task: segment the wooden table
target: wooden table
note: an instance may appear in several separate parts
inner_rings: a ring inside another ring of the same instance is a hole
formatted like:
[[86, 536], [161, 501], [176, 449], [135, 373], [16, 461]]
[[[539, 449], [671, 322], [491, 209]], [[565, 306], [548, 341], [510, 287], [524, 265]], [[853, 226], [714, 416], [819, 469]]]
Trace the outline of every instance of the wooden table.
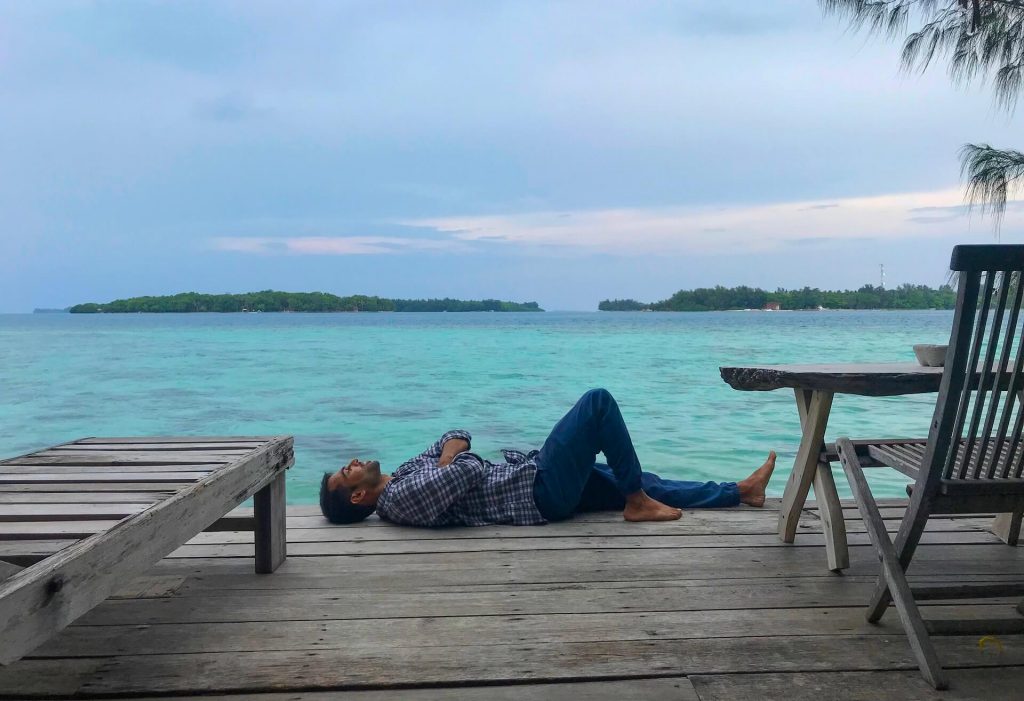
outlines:
[[772, 365], [720, 368], [722, 378], [734, 389], [749, 391], [766, 391], [789, 388], [795, 393], [802, 435], [793, 470], [786, 485], [778, 520], [779, 535], [785, 543], [794, 541], [799, 519], [812, 483], [824, 525], [828, 568], [835, 571], [850, 567], [843, 514], [830, 465], [824, 451], [824, 438], [834, 394], [850, 394], [866, 396], [889, 396], [937, 392], [942, 378], [943, 368], [923, 367], [914, 363], [870, 364]]

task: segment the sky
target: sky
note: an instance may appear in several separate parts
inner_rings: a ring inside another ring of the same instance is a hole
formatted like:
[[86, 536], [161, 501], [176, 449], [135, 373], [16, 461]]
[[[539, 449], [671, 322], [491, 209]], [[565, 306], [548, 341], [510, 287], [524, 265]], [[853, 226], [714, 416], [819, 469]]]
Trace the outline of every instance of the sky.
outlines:
[[[966, 142], [1024, 148], [1024, 117], [999, 112], [984, 88], [956, 89], [940, 67], [922, 75], [899, 72], [899, 43], [853, 34], [837, 19], [823, 17], [815, 0], [630, 1], [313, 1], [33, 2], [12, 0], [0, 4], [0, 313], [186, 290], [215, 293], [271, 289], [407, 297], [495, 298], [537, 302], [548, 310], [592, 310], [605, 298], [664, 299], [679, 289], [716, 285], [845, 288], [877, 283], [884, 263], [887, 284], [944, 282], [953, 244], [995, 242], [992, 222], [964, 208], [957, 151]], [[1024, 241], [1024, 204], [1011, 204], [1000, 235], [1003, 242]]]

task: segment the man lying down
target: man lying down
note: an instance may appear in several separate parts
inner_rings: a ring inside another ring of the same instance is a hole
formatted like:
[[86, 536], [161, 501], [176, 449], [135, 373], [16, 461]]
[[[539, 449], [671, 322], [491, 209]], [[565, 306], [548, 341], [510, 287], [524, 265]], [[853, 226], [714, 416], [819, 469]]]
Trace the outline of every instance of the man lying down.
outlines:
[[[375, 511], [384, 520], [411, 526], [480, 526], [498, 524], [531, 525], [567, 519], [577, 512], [620, 509], [625, 520], [637, 522], [680, 519], [683, 508], [735, 506], [742, 503], [754, 506], [764, 505], [766, 487], [775, 466], [775, 453], [771, 451], [766, 462], [743, 481], [719, 483], [671, 480], [643, 471], [616, 401], [606, 389], [588, 391], [556, 425], [540, 450], [524, 454], [518, 451], [503, 451], [506, 462], [496, 465], [471, 452], [470, 433], [461, 430], [449, 431], [426, 451], [401, 465], [392, 475], [382, 474], [378, 462], [355, 459], [334, 473], [325, 473], [321, 483], [320, 502], [323, 515], [333, 523], [346, 524], [361, 521]], [[596, 463], [597, 454], [603, 453], [608, 464]]]

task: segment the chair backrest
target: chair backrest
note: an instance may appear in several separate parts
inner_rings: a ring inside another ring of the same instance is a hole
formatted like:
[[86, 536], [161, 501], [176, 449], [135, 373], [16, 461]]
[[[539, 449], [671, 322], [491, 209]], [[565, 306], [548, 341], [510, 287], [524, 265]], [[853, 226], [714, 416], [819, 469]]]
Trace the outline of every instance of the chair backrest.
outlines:
[[968, 480], [1021, 479], [1024, 454], [1021, 436], [1024, 425], [1024, 406], [1021, 392], [1024, 384], [1024, 353], [1022, 313], [1024, 245], [966, 245], [954, 247], [950, 268], [958, 275], [958, 293], [944, 372], [918, 486], [931, 491], [941, 480]]

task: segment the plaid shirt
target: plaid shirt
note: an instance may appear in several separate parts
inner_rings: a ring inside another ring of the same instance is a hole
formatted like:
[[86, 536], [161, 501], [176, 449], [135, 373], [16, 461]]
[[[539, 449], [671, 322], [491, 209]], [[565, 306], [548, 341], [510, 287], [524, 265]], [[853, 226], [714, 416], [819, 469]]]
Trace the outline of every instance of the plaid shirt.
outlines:
[[448, 431], [427, 450], [401, 465], [394, 473], [378, 499], [376, 511], [380, 518], [400, 524], [416, 526], [442, 526], [455, 525], [478, 526], [498, 524], [533, 525], [546, 523], [534, 503], [533, 492], [537, 452], [502, 451], [507, 462], [500, 464], [491, 463], [468, 451], [458, 454], [448, 466], [440, 467], [438, 463], [445, 442], [456, 437], [470, 442], [470, 434], [464, 430]]

